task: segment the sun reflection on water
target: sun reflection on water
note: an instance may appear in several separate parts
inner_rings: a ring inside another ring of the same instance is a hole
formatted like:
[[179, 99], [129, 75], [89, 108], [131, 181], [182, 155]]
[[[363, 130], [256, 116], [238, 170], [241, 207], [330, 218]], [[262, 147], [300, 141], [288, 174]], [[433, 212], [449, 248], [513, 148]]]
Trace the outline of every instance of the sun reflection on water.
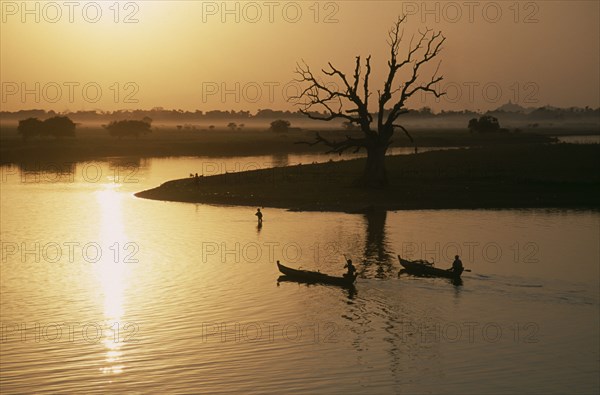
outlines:
[[122, 212], [122, 202], [123, 196], [115, 190], [116, 184], [108, 184], [104, 190], [98, 191], [96, 195], [101, 216], [101, 221], [99, 231], [99, 237], [102, 248], [102, 257], [96, 264], [96, 275], [99, 282], [99, 292], [104, 299], [103, 307], [105, 328], [109, 329], [103, 332], [102, 342], [106, 349], [105, 364], [100, 370], [103, 374], [120, 374], [124, 370], [122, 345], [123, 339], [123, 327], [122, 318], [124, 314], [124, 301], [127, 282], [127, 269], [124, 260], [124, 246], [128, 242], [124, 228]]

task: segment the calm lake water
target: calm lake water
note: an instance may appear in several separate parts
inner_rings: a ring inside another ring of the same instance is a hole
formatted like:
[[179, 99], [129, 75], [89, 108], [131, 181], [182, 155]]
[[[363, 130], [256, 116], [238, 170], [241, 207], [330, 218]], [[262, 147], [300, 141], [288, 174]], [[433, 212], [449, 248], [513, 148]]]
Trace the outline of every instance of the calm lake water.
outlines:
[[[474, 210], [404, 211], [364, 215], [294, 212], [265, 208], [263, 228], [257, 228], [253, 207], [227, 207], [141, 200], [132, 193], [193, 173], [206, 174], [326, 160], [323, 156], [250, 157], [246, 158], [174, 158], [131, 161], [126, 159], [70, 165], [62, 163], [2, 168], [1, 221], [2, 259], [0, 266], [1, 316], [0, 390], [3, 394], [36, 392], [123, 393], [406, 393], [496, 394], [501, 393], [599, 393], [600, 212], [560, 210]], [[279, 282], [275, 261], [334, 274], [343, 273], [344, 254], [353, 258], [361, 274], [354, 289]], [[399, 277], [397, 255], [433, 260], [440, 266], [448, 266], [457, 252], [472, 272], [463, 274], [463, 285], [452, 285], [448, 280]]]

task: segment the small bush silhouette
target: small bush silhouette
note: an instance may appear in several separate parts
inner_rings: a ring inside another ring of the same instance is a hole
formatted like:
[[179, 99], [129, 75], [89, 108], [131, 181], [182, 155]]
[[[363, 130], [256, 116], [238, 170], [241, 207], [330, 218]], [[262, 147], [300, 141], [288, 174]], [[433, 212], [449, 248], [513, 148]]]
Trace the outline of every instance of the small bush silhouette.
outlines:
[[270, 130], [272, 131], [281, 133], [282, 132], [288, 132], [290, 128], [291, 124], [289, 121], [285, 120], [276, 120], [270, 123]]
[[471, 133], [482, 133], [497, 132], [501, 130], [499, 122], [497, 118], [493, 116], [489, 115], [484, 115], [479, 118], [479, 121], [475, 118], [471, 119], [468, 124], [468, 128]]

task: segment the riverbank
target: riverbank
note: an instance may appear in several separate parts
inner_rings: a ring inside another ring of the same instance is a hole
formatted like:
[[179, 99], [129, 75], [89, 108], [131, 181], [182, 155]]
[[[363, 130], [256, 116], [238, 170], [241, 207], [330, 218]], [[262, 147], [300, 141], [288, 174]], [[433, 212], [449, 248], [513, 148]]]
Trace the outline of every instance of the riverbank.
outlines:
[[[142, 158], [155, 157], [197, 156], [223, 157], [228, 156], [251, 156], [281, 154], [323, 153], [327, 148], [320, 145], [294, 144], [299, 141], [313, 141], [316, 130], [301, 130], [279, 133], [256, 129], [203, 131], [199, 130], [179, 130], [172, 128], [157, 128], [149, 134], [138, 138], [112, 138], [103, 128], [89, 128], [77, 129], [77, 138], [61, 139], [33, 139], [29, 141], [23, 141], [19, 138], [15, 128], [4, 128], [0, 134], [0, 158], [3, 164], [17, 164], [35, 162], [76, 162], [118, 157]], [[466, 147], [500, 145], [517, 145], [553, 142], [554, 138], [538, 134], [522, 133], [506, 133], [472, 134], [464, 130], [437, 130], [433, 131], [413, 131], [414, 143], [401, 134], [395, 139], [393, 146], [400, 147], [450, 147]], [[361, 137], [360, 132], [349, 133], [342, 130], [328, 130], [319, 132], [326, 138], [333, 140], [345, 139], [347, 134], [357, 138]]]
[[363, 159], [294, 166], [226, 174], [196, 179], [191, 178], [169, 181], [156, 188], [136, 193], [137, 197], [157, 200], [213, 204], [284, 208], [294, 210], [313, 211], [363, 212], [368, 210], [514, 208], [560, 207], [565, 208], [600, 208], [600, 145], [553, 144], [546, 145], [502, 146], [427, 152], [414, 155], [392, 156], [387, 158], [390, 187], [378, 190], [369, 190], [353, 186], [353, 182], [361, 173], [365, 163]]

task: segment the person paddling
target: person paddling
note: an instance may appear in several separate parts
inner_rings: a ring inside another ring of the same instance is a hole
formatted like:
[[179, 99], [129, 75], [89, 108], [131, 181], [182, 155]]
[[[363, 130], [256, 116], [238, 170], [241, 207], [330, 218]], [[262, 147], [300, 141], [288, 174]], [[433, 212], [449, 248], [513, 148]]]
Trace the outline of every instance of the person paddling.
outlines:
[[355, 275], [356, 269], [354, 265], [353, 264], [351, 259], [347, 259], [347, 262], [344, 268], [347, 268], [347, 273], [343, 276], [348, 277], [352, 277]]
[[260, 209], [261, 208], [257, 208], [257, 212], [254, 214], [257, 216], [258, 220], [258, 224], [261, 225], [262, 225], [263, 219], [263, 215]]
[[462, 262], [459, 257], [459, 255], [457, 255], [456, 254], [455, 259], [452, 265], [452, 268], [448, 269], [448, 271], [450, 271], [454, 273], [458, 276], [460, 276], [464, 270], [464, 268]]

